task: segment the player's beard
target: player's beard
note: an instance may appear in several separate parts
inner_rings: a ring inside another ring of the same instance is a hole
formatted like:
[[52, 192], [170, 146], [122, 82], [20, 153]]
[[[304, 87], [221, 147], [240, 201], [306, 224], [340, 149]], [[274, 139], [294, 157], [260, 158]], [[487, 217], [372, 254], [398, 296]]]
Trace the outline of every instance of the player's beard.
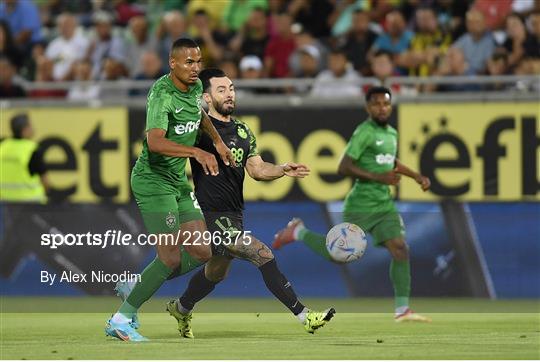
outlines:
[[232, 106], [230, 105], [225, 106], [225, 102], [220, 104], [218, 102], [214, 102], [214, 107], [218, 113], [224, 116], [228, 116], [232, 114], [234, 112], [235, 104], [233, 100], [232, 102]]

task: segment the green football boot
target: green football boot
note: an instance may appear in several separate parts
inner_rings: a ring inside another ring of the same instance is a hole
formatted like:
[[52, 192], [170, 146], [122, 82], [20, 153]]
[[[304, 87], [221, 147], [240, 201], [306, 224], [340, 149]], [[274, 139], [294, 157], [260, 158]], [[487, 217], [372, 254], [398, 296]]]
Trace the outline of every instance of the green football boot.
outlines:
[[318, 329], [322, 327], [329, 321], [333, 318], [335, 312], [334, 308], [329, 308], [322, 312], [311, 311], [311, 309], [307, 314], [306, 319], [304, 323], [304, 327], [307, 332], [312, 334]]
[[180, 335], [184, 338], [188, 338], [193, 339], [194, 337], [191, 326], [192, 313], [187, 314], [183, 314], [179, 312], [178, 307], [178, 299], [173, 299], [168, 302], [166, 308], [169, 313], [177, 320], [178, 324], [178, 328]]

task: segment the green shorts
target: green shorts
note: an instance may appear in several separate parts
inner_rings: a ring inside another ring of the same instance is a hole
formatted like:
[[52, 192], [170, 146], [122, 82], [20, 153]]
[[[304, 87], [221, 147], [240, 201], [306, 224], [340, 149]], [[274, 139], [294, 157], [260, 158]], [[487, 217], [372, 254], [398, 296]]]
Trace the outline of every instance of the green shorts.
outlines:
[[179, 192], [175, 194], [145, 195], [141, 195], [134, 191], [135, 198], [142, 215], [144, 223], [148, 233], [152, 234], [167, 233], [175, 233], [183, 223], [196, 220], [204, 220], [202, 212], [193, 192], [183, 195]]
[[385, 242], [392, 239], [401, 238], [405, 237], [405, 229], [403, 221], [399, 213], [395, 209], [384, 212], [344, 212], [343, 217], [344, 221], [358, 225], [367, 233], [371, 234], [374, 239], [374, 245], [378, 247], [383, 247]]

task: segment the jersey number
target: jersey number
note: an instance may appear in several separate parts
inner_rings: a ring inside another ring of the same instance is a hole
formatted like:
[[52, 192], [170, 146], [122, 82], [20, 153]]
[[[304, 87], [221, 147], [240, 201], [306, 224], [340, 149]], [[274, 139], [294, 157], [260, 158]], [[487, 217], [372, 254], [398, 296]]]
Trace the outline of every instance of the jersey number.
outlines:
[[245, 151], [241, 148], [233, 148], [232, 147], [231, 152], [237, 164], [241, 164], [243, 160], [244, 152]]

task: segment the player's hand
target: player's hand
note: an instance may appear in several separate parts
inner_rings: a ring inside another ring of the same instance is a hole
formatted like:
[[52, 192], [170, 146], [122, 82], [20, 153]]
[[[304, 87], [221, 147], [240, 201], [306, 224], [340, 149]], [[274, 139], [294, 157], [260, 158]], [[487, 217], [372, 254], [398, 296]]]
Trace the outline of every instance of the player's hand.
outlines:
[[220, 156], [225, 165], [229, 166], [230, 165], [231, 165], [236, 168], [236, 163], [231, 151], [223, 142], [219, 143], [215, 145], [216, 150]]
[[284, 175], [291, 177], [299, 178], [303, 178], [309, 175], [310, 171], [309, 167], [303, 164], [291, 163], [289, 162], [282, 165], [284, 173]]
[[394, 170], [385, 173], [377, 174], [377, 177], [376, 181], [388, 185], [396, 185], [400, 182], [401, 176]]
[[195, 153], [194, 157], [196, 161], [200, 163], [206, 175], [210, 175], [215, 176], [219, 174], [219, 169], [217, 161], [214, 155], [199, 148], [195, 148]]
[[427, 191], [430, 187], [431, 183], [428, 177], [422, 176], [424, 175], [419, 175], [419, 176], [415, 178], [415, 180], [421, 187], [423, 191]]

